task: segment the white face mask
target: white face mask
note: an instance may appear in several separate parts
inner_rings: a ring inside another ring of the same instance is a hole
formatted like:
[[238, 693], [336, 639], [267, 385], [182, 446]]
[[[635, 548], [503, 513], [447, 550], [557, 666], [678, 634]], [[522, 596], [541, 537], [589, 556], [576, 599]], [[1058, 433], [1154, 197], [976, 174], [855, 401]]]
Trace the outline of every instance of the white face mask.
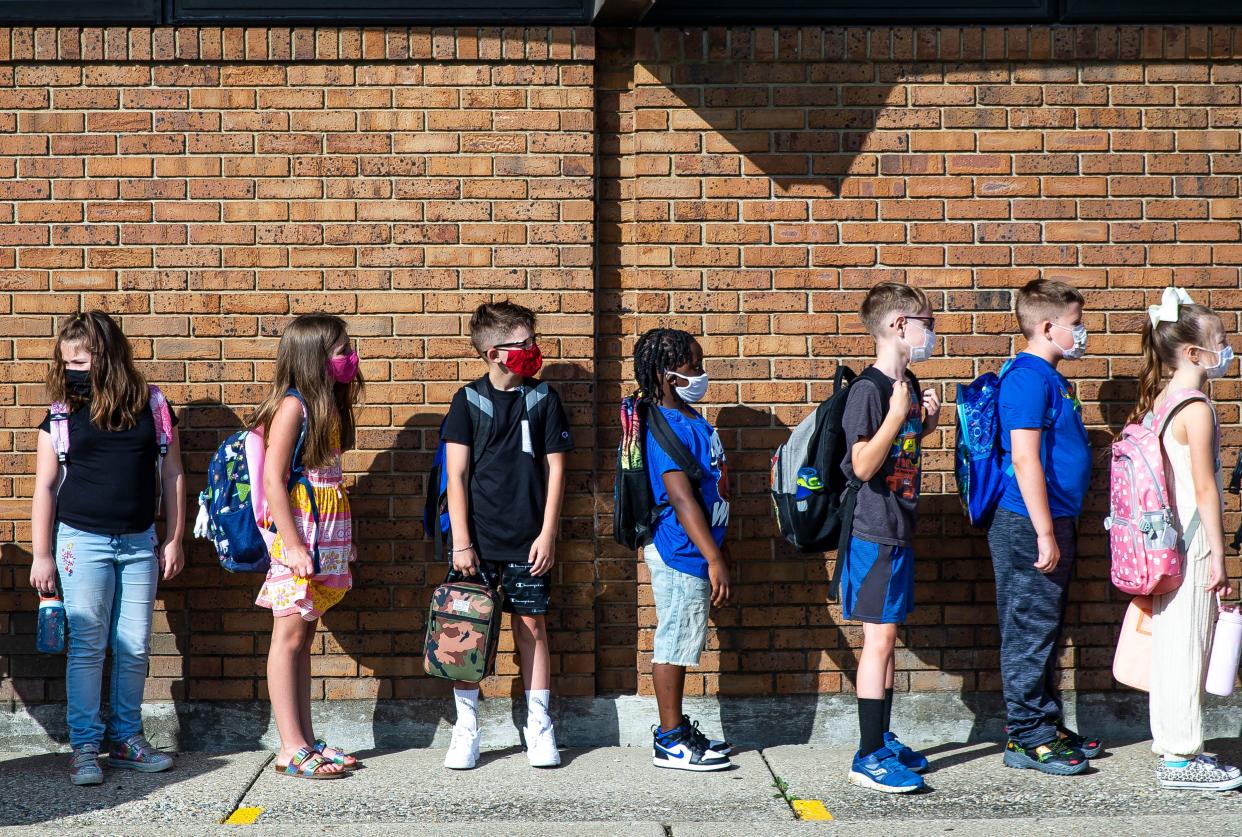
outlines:
[[687, 403], [696, 403], [704, 397], [710, 383], [709, 376], [706, 372], [697, 376], [685, 376], [670, 370], [669, 373], [688, 382], [685, 386], [676, 386], [675, 391], [682, 400]]
[[1055, 328], [1071, 332], [1073, 339], [1073, 345], [1068, 349], [1064, 348], [1054, 340], [1053, 342], [1061, 352], [1065, 359], [1070, 360], [1081, 358], [1085, 353], [1088, 333], [1086, 327], [1081, 323], [1071, 328], [1055, 323], [1049, 323]]
[[934, 353], [936, 345], [936, 335], [933, 327], [930, 329], [920, 322], [924, 332], [924, 339], [921, 345], [911, 345], [911, 362], [921, 362], [929, 359]]
[[1207, 378], [1212, 379], [1217, 379], [1223, 377], [1226, 373], [1229, 366], [1234, 358], [1234, 354], [1232, 348], [1227, 345], [1222, 349], [1217, 351], [1205, 349], [1201, 347], [1193, 347], [1200, 349], [1200, 351], [1211, 353], [1217, 355], [1217, 362], [1211, 366], [1205, 366], [1201, 363], [1199, 364], [1206, 372]]

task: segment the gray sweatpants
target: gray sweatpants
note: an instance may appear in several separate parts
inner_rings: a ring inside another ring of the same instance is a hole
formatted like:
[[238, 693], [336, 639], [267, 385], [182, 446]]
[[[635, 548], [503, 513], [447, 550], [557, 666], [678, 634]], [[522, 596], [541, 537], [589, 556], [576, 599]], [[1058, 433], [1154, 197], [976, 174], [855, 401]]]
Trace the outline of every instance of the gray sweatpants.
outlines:
[[1054, 518], [1054, 532], [1060, 552], [1059, 564], [1051, 573], [1043, 573], [1033, 567], [1038, 557], [1036, 533], [1029, 518], [1004, 509], [997, 509], [988, 531], [988, 539], [993, 561], [997, 594], [998, 621], [1001, 638], [1001, 670], [1010, 734], [1023, 748], [1030, 749], [1053, 740], [1062, 717], [1062, 708], [1054, 671], [1056, 646], [1060, 636], [1065, 606], [1076, 553], [1076, 520], [1072, 518]]

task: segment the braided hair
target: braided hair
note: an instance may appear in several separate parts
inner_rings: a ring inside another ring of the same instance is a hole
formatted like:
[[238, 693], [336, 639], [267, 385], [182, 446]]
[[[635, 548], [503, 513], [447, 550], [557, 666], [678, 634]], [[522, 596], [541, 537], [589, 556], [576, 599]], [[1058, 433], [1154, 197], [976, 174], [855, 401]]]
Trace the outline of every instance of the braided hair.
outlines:
[[662, 399], [663, 387], [663, 377], [666, 371], [678, 368], [692, 361], [695, 338], [685, 330], [656, 328], [645, 332], [636, 344], [634, 358], [634, 373], [641, 397], [651, 403], [657, 403]]

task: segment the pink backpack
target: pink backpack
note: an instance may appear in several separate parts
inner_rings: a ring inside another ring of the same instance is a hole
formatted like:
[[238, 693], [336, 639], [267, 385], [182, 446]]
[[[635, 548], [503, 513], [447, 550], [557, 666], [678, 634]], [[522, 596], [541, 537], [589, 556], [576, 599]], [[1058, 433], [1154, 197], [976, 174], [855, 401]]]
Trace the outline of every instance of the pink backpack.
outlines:
[[1194, 514], [1179, 538], [1167, 477], [1162, 437], [1170, 421], [1180, 408], [1193, 401], [1209, 401], [1202, 392], [1187, 389], [1170, 394], [1158, 410], [1148, 413], [1141, 424], [1128, 424], [1112, 446], [1110, 476], [1110, 515], [1103, 521], [1111, 542], [1111, 582], [1122, 592], [1133, 595], [1155, 595], [1175, 590], [1181, 584], [1184, 547], [1192, 540], [1199, 525], [1198, 512]]
[[[149, 403], [154, 422], [158, 448], [157, 475], [162, 489], [162, 465], [172, 439], [172, 421], [171, 412], [167, 401], [161, 390], [156, 385], [149, 385]], [[69, 447], [69, 427], [70, 407], [64, 402], [55, 402], [50, 405], [49, 431], [59, 464], [59, 475], [56, 492], [58, 494], [66, 476]]]

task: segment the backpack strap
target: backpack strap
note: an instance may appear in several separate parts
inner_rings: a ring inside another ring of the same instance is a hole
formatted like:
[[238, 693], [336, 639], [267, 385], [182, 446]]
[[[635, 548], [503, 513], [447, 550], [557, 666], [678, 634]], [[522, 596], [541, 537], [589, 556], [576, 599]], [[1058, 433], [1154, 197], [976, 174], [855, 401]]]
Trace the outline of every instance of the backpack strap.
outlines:
[[171, 412], [167, 399], [157, 385], [149, 385], [149, 403], [154, 423], [158, 453], [157, 458], [157, 477], [160, 493], [157, 499], [156, 516], [160, 514], [162, 507], [163, 487], [162, 476], [163, 464], [171, 443], [173, 426]]
[[308, 425], [308, 412], [306, 400], [297, 389], [290, 388], [285, 394], [298, 399], [302, 412], [302, 422], [290, 465], [290, 473], [286, 488], [289, 492], [297, 485], [302, 484], [306, 491], [311, 509], [313, 523], [311, 544], [314, 573], [318, 574], [321, 568], [319, 546], [319, 537], [320, 519], [313, 486], [306, 475], [302, 459]]
[[[1210, 400], [1203, 392], [1193, 389], [1183, 389], [1168, 394], [1159, 408], [1150, 412], [1144, 417], [1143, 426], [1155, 432], [1163, 457], [1164, 453], [1163, 437], [1173, 419], [1182, 408], [1195, 401], [1203, 401], [1211, 407]], [[1197, 507], [1190, 520], [1185, 526], [1182, 536], [1182, 552], [1186, 551], [1196, 534], [1201, 522]], [[1213, 409], [1214, 427], [1214, 434], [1218, 439], [1219, 432]], [[1219, 469], [1219, 458], [1216, 465]]]
[[483, 379], [483, 377], [465, 385], [465, 391], [473, 432], [473, 441], [471, 449], [472, 466], [476, 467], [492, 438], [495, 416], [495, 408]]
[[49, 433], [58, 462], [58, 478], [56, 490], [57, 495], [67, 475], [67, 457], [69, 449], [69, 425], [70, 409], [68, 404], [62, 401], [52, 402], [49, 408]]
[[[712, 517], [701, 492], [701, 483], [706, 475], [701, 465], [673, 430], [658, 404], [644, 404], [644, 422], [648, 431], [659, 446], [688, 478], [697, 501], [704, 513], [710, 529]], [[671, 507], [669, 503], [663, 503], [653, 508], [650, 520], [651, 525], [663, 514], [664, 509]]]
[[535, 448], [532, 437], [533, 432], [543, 432], [546, 418], [546, 407], [550, 388], [546, 382], [529, 379], [522, 387], [524, 403], [524, 414], [522, 432], [522, 443], [523, 451], [535, 457]]

